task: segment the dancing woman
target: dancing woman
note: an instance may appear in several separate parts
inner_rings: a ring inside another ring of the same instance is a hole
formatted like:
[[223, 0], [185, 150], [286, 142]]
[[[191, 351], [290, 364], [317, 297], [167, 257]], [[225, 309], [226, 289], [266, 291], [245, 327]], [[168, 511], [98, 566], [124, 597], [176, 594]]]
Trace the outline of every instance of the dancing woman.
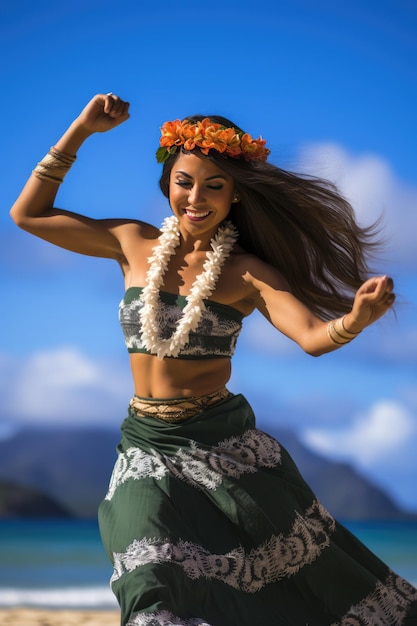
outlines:
[[10, 212], [16, 224], [31, 233], [74, 252], [117, 260], [123, 272], [126, 290], [120, 306], [120, 320], [131, 362], [134, 390], [122, 428], [117, 461], [99, 515], [102, 538], [114, 568], [111, 584], [120, 604], [122, 626], [331, 626], [417, 625], [417, 591], [385, 565], [326, 511], [299, 473], [286, 450], [276, 440], [256, 428], [254, 414], [243, 395], [234, 395], [226, 388], [231, 372], [231, 360], [243, 319], [257, 308], [277, 330], [293, 340], [306, 352], [316, 357], [342, 347], [393, 307], [393, 281], [387, 276], [368, 277], [367, 257], [375, 245], [372, 229], [358, 226], [351, 207], [329, 182], [284, 171], [267, 162], [269, 152], [263, 139], [254, 139], [225, 118], [196, 116], [163, 124], [157, 158], [164, 165], [160, 185], [173, 211], [160, 228], [134, 219], [92, 219], [54, 207], [56, 194], [82, 143], [93, 133], [110, 130], [128, 119], [129, 104], [113, 94], [95, 96], [36, 168]]

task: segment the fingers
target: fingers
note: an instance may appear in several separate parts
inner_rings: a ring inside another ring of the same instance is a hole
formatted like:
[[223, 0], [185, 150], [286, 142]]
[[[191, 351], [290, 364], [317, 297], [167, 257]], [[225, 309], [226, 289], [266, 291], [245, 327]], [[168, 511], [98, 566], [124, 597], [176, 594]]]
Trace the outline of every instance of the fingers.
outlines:
[[390, 306], [394, 303], [395, 299], [395, 294], [393, 293], [394, 285], [393, 279], [389, 277], [385, 277], [386, 281], [385, 282], [385, 290], [383, 296], [386, 305]]
[[386, 292], [389, 293], [393, 291], [394, 287], [394, 282], [392, 278], [390, 277], [385, 277], [386, 279]]
[[355, 297], [352, 310], [348, 315], [347, 324], [347, 329], [356, 332], [370, 325], [386, 313], [391, 308], [395, 301], [395, 294], [393, 293], [394, 285], [393, 279], [385, 275], [368, 279], [358, 290]]
[[387, 309], [395, 302], [395, 294], [393, 293], [394, 285], [393, 279], [385, 275], [368, 279], [358, 290], [355, 298], [359, 306], [372, 307]]
[[394, 284], [393, 279], [387, 276], [382, 276], [379, 280], [375, 294], [377, 300], [384, 303], [393, 303], [395, 299], [395, 295], [393, 293]]
[[391, 293], [386, 296], [386, 305], [390, 307], [391, 306], [394, 304], [396, 296], [392, 293]]
[[123, 100], [114, 94], [108, 93], [106, 94], [96, 94], [79, 115], [76, 121], [79, 124], [90, 133], [101, 132], [106, 132], [125, 122], [129, 117], [129, 103]]
[[394, 283], [391, 277], [385, 276], [369, 279], [371, 280], [366, 282], [369, 283], [369, 287], [363, 300], [370, 304], [387, 309], [395, 302], [395, 294], [393, 293]]
[[368, 295], [372, 297], [377, 299], [391, 293], [393, 291], [394, 285], [393, 279], [385, 275], [386, 276], [374, 277], [369, 279], [359, 288], [358, 292], [364, 295]]
[[104, 113], [108, 115], [113, 118], [117, 118], [124, 117], [128, 116], [129, 103], [121, 99], [116, 95], [110, 92], [103, 96], [104, 100], [104, 105], [103, 109]]

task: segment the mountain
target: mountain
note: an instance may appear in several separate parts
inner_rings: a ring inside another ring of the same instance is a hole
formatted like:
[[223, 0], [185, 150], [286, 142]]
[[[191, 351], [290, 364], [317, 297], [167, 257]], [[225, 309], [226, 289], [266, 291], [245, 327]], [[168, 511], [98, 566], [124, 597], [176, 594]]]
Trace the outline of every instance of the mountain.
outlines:
[[[30, 489], [38, 490], [62, 507], [64, 512], [83, 518], [96, 517], [98, 505], [105, 495], [116, 455], [115, 449], [120, 437], [118, 429], [91, 427], [32, 427], [26, 426], [6, 440], [0, 441], [0, 480], [12, 482]], [[406, 519], [412, 515], [401, 510], [386, 493], [362, 476], [347, 464], [331, 462], [306, 448], [292, 431], [281, 429], [267, 430], [289, 450], [304, 477], [330, 512], [338, 519]], [[31, 492], [26, 491], [28, 501], [33, 500]], [[21, 498], [25, 498], [25, 492], [21, 490]], [[41, 510], [44, 505], [38, 500]], [[4, 516], [0, 507], [0, 517]]]
[[305, 480], [317, 495], [325, 507], [338, 519], [351, 520], [393, 520], [417, 518], [417, 514], [403, 511], [384, 490], [367, 479], [347, 463], [331, 461], [312, 451], [302, 444], [294, 432], [284, 429], [268, 430], [268, 432], [278, 439], [283, 446], [288, 450]]
[[9, 518], [12, 519], [29, 517], [34, 518], [64, 518], [71, 517], [70, 513], [59, 503], [49, 496], [36, 489], [30, 487], [26, 487], [9, 482], [0, 481], [0, 518], [5, 519]]
[[117, 429], [111, 429], [91, 427], [33, 427], [27, 426], [6, 440], [0, 442], [0, 479], [7, 480], [40, 490], [58, 502], [74, 516], [88, 518], [96, 516], [98, 505], [105, 495], [110, 476], [116, 457], [115, 448], [120, 437]]

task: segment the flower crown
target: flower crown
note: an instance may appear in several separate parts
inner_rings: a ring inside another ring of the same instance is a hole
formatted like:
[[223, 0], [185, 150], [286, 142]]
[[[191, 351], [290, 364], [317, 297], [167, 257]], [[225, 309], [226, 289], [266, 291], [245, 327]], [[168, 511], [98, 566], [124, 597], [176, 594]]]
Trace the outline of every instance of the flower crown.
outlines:
[[261, 138], [253, 139], [250, 134], [239, 131], [232, 127], [227, 127], [218, 123], [212, 122], [208, 117], [200, 121], [178, 120], [165, 122], [161, 128], [160, 147], [157, 151], [156, 156], [158, 163], [164, 163], [170, 155], [175, 154], [179, 146], [184, 146], [184, 150], [192, 150], [197, 146], [206, 156], [211, 148], [227, 156], [235, 158], [242, 158], [248, 161], [265, 161], [271, 151], [265, 147], [266, 141]]

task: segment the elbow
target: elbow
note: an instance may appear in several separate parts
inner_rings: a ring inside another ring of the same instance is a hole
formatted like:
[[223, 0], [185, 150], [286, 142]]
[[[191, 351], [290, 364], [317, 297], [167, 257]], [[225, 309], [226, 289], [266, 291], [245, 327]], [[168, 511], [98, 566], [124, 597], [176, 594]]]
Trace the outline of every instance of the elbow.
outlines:
[[310, 356], [318, 357], [319, 356], [323, 356], [323, 354], [326, 354], [327, 350], [305, 350], [306, 354], [307, 354]]
[[326, 346], [320, 346], [322, 347], [317, 347], [303, 350], [309, 355], [315, 357], [319, 357], [329, 353], [333, 351], [334, 347]]
[[322, 355], [325, 351], [322, 346], [315, 341], [313, 339], [309, 333], [305, 333], [299, 341], [297, 342], [305, 354], [314, 357], [318, 357]]
[[325, 352], [325, 351], [317, 349], [305, 349], [304, 352], [310, 356], [314, 357], [318, 357], [322, 356]]
[[325, 327], [327, 323], [323, 322], [309, 331], [303, 334], [302, 339], [299, 344], [305, 353], [313, 357], [319, 357], [324, 355], [333, 350], [335, 346], [330, 346], [327, 337], [327, 333], [323, 334], [323, 326]]
[[10, 216], [12, 220], [17, 226], [22, 227], [22, 221], [21, 217], [17, 214], [13, 207], [12, 208], [9, 213]]
[[18, 211], [14, 205], [10, 210], [9, 214], [12, 220], [15, 224], [15, 225], [24, 230], [28, 230], [29, 229], [28, 218], [23, 214]]
[[301, 346], [304, 352], [310, 356], [315, 357], [319, 357], [325, 354], [329, 351], [325, 346], [316, 344], [311, 342], [309, 342]]
[[21, 216], [17, 210], [15, 205], [13, 205], [9, 212], [10, 217], [17, 226], [22, 227], [22, 222], [24, 221]]

